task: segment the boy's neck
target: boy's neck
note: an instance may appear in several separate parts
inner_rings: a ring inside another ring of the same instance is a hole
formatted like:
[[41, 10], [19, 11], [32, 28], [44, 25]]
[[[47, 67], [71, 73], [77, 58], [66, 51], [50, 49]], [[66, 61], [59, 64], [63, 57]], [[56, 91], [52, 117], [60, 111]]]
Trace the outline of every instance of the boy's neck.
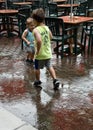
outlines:
[[43, 23], [38, 23], [37, 26], [42, 26], [46, 25], [42, 22]]

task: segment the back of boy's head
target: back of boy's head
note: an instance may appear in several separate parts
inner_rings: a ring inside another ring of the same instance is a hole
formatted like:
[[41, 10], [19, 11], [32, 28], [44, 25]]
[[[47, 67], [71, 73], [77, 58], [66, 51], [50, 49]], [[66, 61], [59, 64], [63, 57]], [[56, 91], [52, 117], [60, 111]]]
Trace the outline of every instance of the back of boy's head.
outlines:
[[40, 23], [41, 22], [43, 22], [45, 18], [45, 14], [43, 9], [41, 8], [33, 10], [32, 14], [32, 18], [36, 20], [36, 21]]
[[33, 20], [30, 16], [28, 19], [27, 17], [26, 24], [28, 26], [33, 23]]

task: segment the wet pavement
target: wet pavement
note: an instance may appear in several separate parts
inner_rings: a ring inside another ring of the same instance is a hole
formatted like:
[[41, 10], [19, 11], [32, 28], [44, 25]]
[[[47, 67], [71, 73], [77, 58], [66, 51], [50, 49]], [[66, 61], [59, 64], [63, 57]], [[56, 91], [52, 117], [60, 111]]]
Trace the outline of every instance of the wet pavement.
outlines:
[[21, 42], [19, 38], [17, 37], [7, 38], [5, 37], [1, 38], [0, 36], [0, 103], [4, 108], [23, 120], [24, 121], [30, 124], [39, 130], [93, 130], [93, 56], [91, 55], [86, 55], [84, 56], [80, 54], [77, 56], [72, 56], [64, 57], [61, 61], [61, 57], [57, 59], [55, 54], [53, 54], [53, 57], [52, 62], [57, 74], [58, 79], [64, 84], [63, 88], [62, 88], [58, 91], [54, 91], [53, 89], [52, 80], [49, 74], [45, 68], [41, 71], [42, 89], [33, 87], [33, 82], [35, 78], [34, 71], [34, 67], [35, 66], [26, 64], [24, 58], [25, 60], [25, 55], [23, 51], [21, 49]]

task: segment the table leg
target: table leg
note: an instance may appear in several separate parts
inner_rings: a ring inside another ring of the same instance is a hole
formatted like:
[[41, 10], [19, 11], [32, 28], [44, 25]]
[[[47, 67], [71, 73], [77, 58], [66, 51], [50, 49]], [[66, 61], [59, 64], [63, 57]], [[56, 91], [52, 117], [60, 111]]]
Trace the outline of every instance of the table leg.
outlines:
[[[74, 39], [72, 38], [70, 38], [68, 42], [69, 42], [70, 52], [71, 56], [72, 55], [74, 51], [73, 48], [73, 43], [74, 45], [75, 51], [75, 55], [77, 55], [77, 43], [78, 45], [77, 40], [77, 32], [78, 28], [76, 27], [73, 32], [72, 30], [68, 32], [70, 35], [74, 35]], [[81, 48], [80, 44], [79, 45]]]
[[2, 31], [5, 30], [6, 30], [6, 21], [5, 17], [2, 16], [2, 23], [3, 23], [2, 27], [3, 27]]
[[7, 24], [6, 22], [7, 28], [7, 32], [8, 38], [10, 36], [10, 32], [9, 25], [9, 20], [8, 16], [6, 16], [6, 20]]
[[8, 37], [12, 36], [12, 32], [11, 34], [12, 29], [12, 25], [10, 25], [11, 23], [10, 19], [7, 15], [6, 17], [6, 20], [7, 24], [6, 22], [7, 29], [7, 33]]
[[[70, 54], [73, 54], [73, 42], [74, 44], [73, 38], [70, 38], [68, 41], [70, 50]], [[74, 32], [71, 30], [69, 32], [68, 30], [68, 35], [73, 35]]]
[[75, 55], [77, 55], [77, 26], [74, 31], [75, 35], [76, 34], [74, 39], [75, 49]]
[[75, 55], [79, 54], [78, 53], [78, 49], [77, 45], [79, 45], [79, 52], [81, 52], [84, 47], [82, 44], [77, 41], [78, 28], [77, 26], [74, 31], [75, 35], [76, 34], [74, 39], [75, 49]]

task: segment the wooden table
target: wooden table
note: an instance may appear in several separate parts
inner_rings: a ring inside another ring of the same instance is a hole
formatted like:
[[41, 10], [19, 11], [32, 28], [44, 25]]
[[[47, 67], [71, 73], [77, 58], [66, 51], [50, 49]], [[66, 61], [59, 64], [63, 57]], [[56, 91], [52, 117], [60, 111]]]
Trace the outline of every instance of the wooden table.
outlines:
[[2, 4], [6, 2], [5, 0], [0, 0], [0, 8], [2, 8]]
[[[58, 3], [57, 7], [60, 8], [64, 9], [66, 15], [68, 15], [70, 13], [71, 9], [71, 4], [61, 4], [59, 5]], [[72, 7], [75, 8], [79, 6], [79, 4], [72, 4]]]
[[[58, 7], [63, 8], [71, 8], [71, 4], [60, 4], [62, 5], [57, 5]], [[80, 5], [78, 4], [72, 4], [73, 7], [78, 7]]]
[[32, 2], [13, 2], [14, 5], [22, 6], [27, 5], [32, 5]]
[[8, 15], [17, 14], [18, 12], [18, 10], [10, 9], [4, 9], [0, 10], [0, 15], [5, 15], [3, 14]]
[[18, 14], [18, 10], [8, 9], [2, 9], [4, 10], [0, 10], [0, 15], [2, 18], [3, 29], [0, 31], [7, 30], [7, 35], [10, 36], [10, 32], [11, 32], [9, 25], [10, 25], [10, 23], [9, 19], [10, 21], [9, 16], [12, 16]]
[[53, 2], [56, 2], [58, 4], [62, 4], [68, 0], [53, 0]]
[[7, 2], [4, 0], [0, 0], [0, 4], [1, 3]]
[[[74, 42], [75, 46], [75, 54], [77, 54], [77, 42], [78, 44], [77, 39], [77, 35], [78, 27], [81, 26], [79, 25], [88, 21], [92, 21], [93, 19], [93, 17], [86, 17], [82, 16], [84, 17], [80, 16], [73, 16], [72, 20], [70, 17], [71, 16], [61, 16], [63, 17], [58, 17], [62, 19], [63, 19], [64, 23], [68, 26], [72, 27], [72, 26], [76, 27], [75, 31], [73, 33], [76, 34]], [[70, 46], [70, 52], [73, 53], [73, 49], [72, 44]], [[73, 32], [69, 32], [71, 33]], [[69, 42], [71, 43], [73, 42]], [[79, 45], [80, 45], [80, 44], [79, 43]]]

